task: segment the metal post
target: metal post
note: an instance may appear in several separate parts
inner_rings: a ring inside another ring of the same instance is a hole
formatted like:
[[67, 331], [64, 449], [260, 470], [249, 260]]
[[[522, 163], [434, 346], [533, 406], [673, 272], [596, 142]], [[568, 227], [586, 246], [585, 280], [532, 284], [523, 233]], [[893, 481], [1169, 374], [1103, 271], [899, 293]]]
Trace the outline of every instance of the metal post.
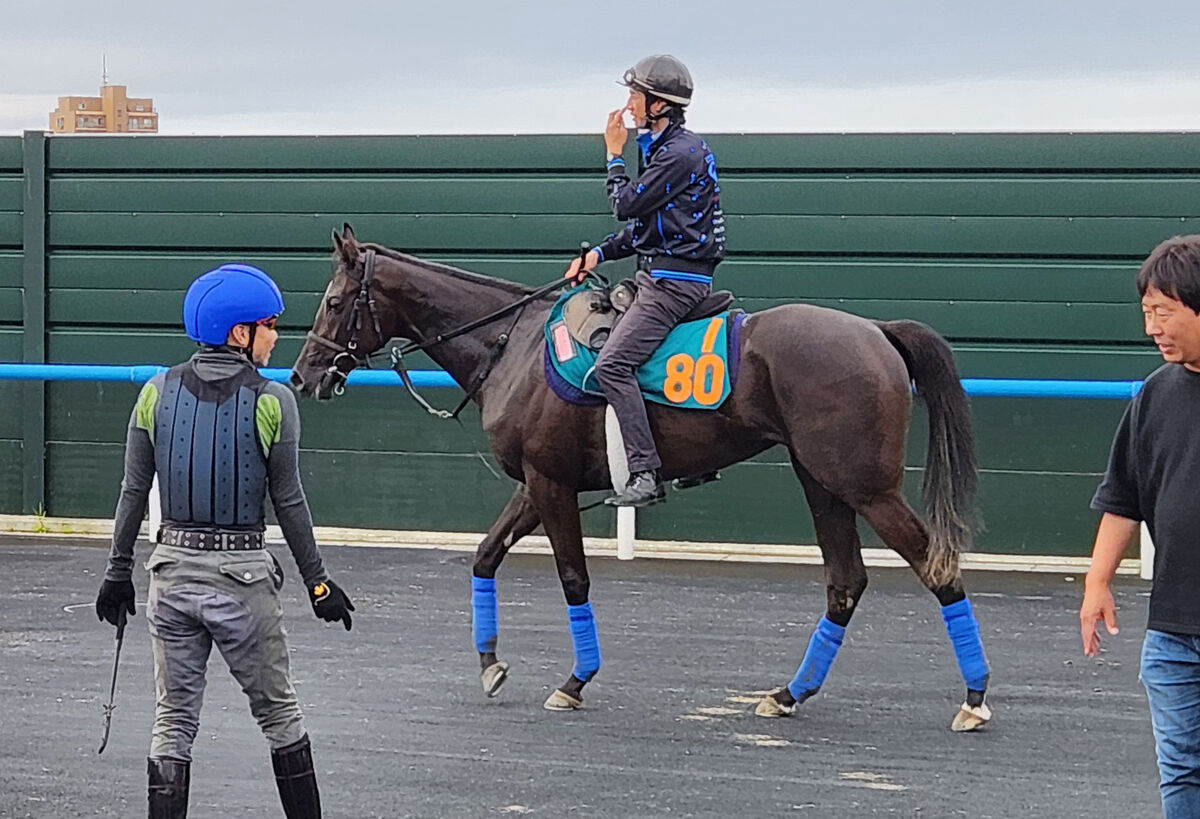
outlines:
[[[23, 307], [22, 362], [41, 364], [46, 362], [46, 302], [47, 188], [46, 184], [47, 144], [46, 133], [39, 131], [25, 131], [23, 137]], [[37, 381], [23, 384], [22, 421], [22, 468], [23, 480], [22, 509], [28, 514], [45, 508], [46, 410], [46, 387], [44, 382]]]
[[[611, 406], [607, 406], [605, 411], [607, 454], [613, 489], [618, 492], [624, 489], [629, 477], [627, 459], [619, 426], [615, 413]], [[617, 557], [622, 560], [630, 560], [634, 558], [636, 531], [636, 511], [631, 507], [619, 507], [617, 511], [616, 522], [617, 544]]]

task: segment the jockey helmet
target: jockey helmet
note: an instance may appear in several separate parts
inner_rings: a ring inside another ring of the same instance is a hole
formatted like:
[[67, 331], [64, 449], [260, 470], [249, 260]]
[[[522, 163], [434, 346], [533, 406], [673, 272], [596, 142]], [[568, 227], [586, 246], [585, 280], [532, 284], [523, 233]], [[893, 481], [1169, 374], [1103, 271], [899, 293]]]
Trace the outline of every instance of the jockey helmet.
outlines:
[[284, 302], [278, 286], [266, 273], [256, 267], [243, 264], [225, 264], [200, 276], [191, 284], [184, 299], [183, 314], [185, 329], [190, 339], [203, 344], [217, 346], [225, 344], [232, 328], [239, 324], [249, 324], [278, 315], [284, 310]]
[[690, 102], [694, 87], [692, 77], [684, 64], [671, 55], [653, 55], [642, 59], [624, 73], [621, 84], [641, 91], [681, 107], [686, 107]]

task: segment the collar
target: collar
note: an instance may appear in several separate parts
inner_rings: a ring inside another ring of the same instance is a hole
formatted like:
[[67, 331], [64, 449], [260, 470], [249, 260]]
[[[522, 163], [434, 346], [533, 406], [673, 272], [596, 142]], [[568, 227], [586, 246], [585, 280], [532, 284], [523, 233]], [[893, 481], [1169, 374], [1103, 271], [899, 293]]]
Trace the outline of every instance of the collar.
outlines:
[[663, 141], [679, 127], [678, 123], [672, 121], [660, 132], [656, 135], [651, 132], [640, 133], [636, 138], [638, 144], [642, 154], [643, 163], [648, 164], [655, 146]]

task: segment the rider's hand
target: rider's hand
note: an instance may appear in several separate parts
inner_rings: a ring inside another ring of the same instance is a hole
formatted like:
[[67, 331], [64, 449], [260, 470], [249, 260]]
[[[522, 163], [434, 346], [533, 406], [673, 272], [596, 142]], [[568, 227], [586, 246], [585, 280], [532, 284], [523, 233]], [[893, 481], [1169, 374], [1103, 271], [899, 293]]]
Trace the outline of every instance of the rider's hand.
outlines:
[[334, 622], [341, 621], [348, 632], [351, 628], [353, 622], [350, 613], [356, 609], [344, 591], [331, 580], [327, 580], [309, 586], [310, 601], [312, 605], [316, 616], [328, 622]]
[[106, 620], [112, 625], [117, 626], [120, 613], [123, 608], [132, 617], [135, 613], [135, 593], [133, 584], [131, 580], [119, 581], [113, 581], [105, 579], [97, 596], [95, 607], [99, 620]]
[[1096, 656], [1100, 647], [1100, 637], [1097, 630], [1102, 619], [1109, 633], [1114, 635], [1118, 633], [1114, 599], [1108, 582], [1086, 583], [1084, 597], [1080, 612], [1081, 634], [1084, 653], [1090, 657]]
[[572, 260], [565, 273], [564, 278], [570, 280], [576, 284], [580, 284], [584, 281], [587, 272], [595, 268], [599, 263], [599, 253], [595, 250], [591, 250], [586, 254], [585, 265], [581, 270], [580, 257], [576, 257]]
[[628, 135], [628, 130], [624, 121], [624, 113], [629, 107], [625, 107], [609, 113], [604, 135], [607, 152], [618, 156], [622, 154]]

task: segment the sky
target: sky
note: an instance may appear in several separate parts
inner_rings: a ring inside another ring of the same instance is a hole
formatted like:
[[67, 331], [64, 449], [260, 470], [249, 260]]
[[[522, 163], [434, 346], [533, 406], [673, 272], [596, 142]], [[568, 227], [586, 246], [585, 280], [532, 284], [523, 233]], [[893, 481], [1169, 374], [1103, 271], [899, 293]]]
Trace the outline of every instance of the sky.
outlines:
[[16, 4], [4, 13], [0, 37], [0, 135], [45, 127], [60, 95], [97, 95], [104, 58], [110, 83], [127, 85], [130, 95], [154, 97], [163, 134], [419, 134], [600, 133], [608, 111], [622, 106], [626, 95], [614, 80], [647, 53], [671, 53], [687, 63], [697, 85], [688, 123], [699, 132], [1086, 131], [1200, 130], [1200, 3], [1195, 0], [1084, 1], [783, 0], [695, 0], [622, 5], [525, 0], [521, 2], [325, 0], [174, 2], [170, 0], [43, 0]]

